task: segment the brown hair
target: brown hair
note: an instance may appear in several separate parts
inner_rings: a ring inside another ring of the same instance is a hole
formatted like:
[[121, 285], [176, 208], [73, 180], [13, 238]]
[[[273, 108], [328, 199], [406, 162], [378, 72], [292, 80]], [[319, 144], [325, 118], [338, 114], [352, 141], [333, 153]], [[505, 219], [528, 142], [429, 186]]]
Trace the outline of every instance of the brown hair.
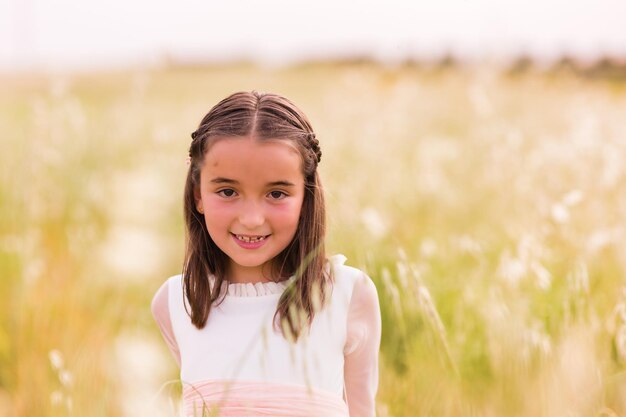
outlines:
[[[196, 131], [192, 133], [192, 142], [189, 150], [190, 162], [184, 193], [184, 214], [187, 231], [186, 251], [183, 269], [183, 281], [184, 291], [191, 308], [190, 317], [193, 324], [200, 329], [204, 327], [214, 301], [219, 304], [220, 290], [226, 277], [228, 257], [213, 241], [207, 230], [204, 215], [197, 211], [194, 192], [200, 183], [200, 173], [205, 154], [216, 139], [226, 137], [239, 137], [252, 136], [257, 140], [286, 140], [296, 147], [301, 155], [305, 190], [297, 230], [290, 244], [274, 258], [275, 276], [295, 276], [280, 298], [274, 318], [275, 325], [279, 324], [284, 336], [293, 340], [298, 338], [305, 326], [310, 324], [316, 312], [324, 301], [333, 279], [329, 269], [325, 271], [325, 206], [322, 185], [316, 168], [321, 158], [319, 143], [307, 118], [292, 102], [276, 94], [252, 92], [236, 92], [219, 102], [205, 115]], [[210, 285], [209, 275], [215, 276], [215, 285]]]

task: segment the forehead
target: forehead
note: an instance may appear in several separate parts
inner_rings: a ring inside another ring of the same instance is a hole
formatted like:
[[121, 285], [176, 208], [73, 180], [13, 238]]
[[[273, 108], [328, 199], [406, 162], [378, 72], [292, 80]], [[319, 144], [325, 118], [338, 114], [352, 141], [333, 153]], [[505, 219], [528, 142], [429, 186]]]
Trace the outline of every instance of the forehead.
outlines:
[[263, 140], [247, 137], [227, 137], [216, 140], [209, 148], [205, 156], [202, 171], [202, 176], [215, 177], [222, 177], [236, 180], [240, 182], [263, 183], [280, 180], [303, 181], [302, 166], [302, 160], [299, 152], [295, 146], [284, 140], [272, 139]]

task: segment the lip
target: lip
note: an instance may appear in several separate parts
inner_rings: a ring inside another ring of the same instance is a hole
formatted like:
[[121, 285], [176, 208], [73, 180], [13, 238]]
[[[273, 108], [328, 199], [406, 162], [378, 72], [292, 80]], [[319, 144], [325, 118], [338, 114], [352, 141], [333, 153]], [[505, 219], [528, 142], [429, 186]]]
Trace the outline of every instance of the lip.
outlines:
[[[231, 233], [230, 234], [231, 236], [234, 241], [241, 247], [245, 249], [257, 249], [263, 246], [271, 236], [272, 235], [264, 235], [266, 236], [263, 240], [254, 242], [245, 242], [238, 239], [235, 234]], [[243, 236], [254, 236], [252, 235], [240, 235]]]

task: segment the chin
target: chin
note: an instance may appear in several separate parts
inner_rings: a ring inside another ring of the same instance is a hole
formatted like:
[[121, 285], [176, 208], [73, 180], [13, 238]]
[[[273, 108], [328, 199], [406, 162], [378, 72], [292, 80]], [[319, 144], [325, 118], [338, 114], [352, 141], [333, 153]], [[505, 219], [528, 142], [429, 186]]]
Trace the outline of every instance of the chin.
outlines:
[[257, 268], [262, 267], [265, 263], [267, 261], [261, 262], [253, 262], [251, 261], [247, 262], [243, 261], [233, 260], [234, 263], [242, 267], [249, 268]]
[[249, 268], [260, 267], [270, 261], [270, 259], [255, 257], [230, 257], [233, 262], [238, 265]]

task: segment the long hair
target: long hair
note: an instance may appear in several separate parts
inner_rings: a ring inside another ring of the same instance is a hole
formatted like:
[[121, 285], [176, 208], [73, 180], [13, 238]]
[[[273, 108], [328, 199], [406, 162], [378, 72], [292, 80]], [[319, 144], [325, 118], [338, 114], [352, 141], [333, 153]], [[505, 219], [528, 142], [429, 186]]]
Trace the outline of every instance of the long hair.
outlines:
[[[304, 328], [311, 323], [316, 312], [323, 304], [332, 283], [332, 270], [325, 268], [326, 257], [324, 243], [326, 227], [323, 190], [317, 170], [317, 166], [321, 158], [319, 143], [308, 119], [292, 102], [276, 94], [264, 94], [253, 91], [234, 93], [218, 103], [205, 115], [196, 131], [192, 133], [192, 141], [189, 151], [190, 162], [184, 192], [184, 214], [187, 232], [185, 260], [183, 267], [183, 287], [192, 312], [187, 311], [193, 324], [200, 329], [204, 327], [213, 304], [219, 303], [222, 284], [226, 279], [228, 256], [214, 243], [207, 230], [204, 215], [197, 210], [195, 192], [200, 184], [200, 173], [205, 155], [215, 141], [225, 137], [253, 137], [257, 140], [286, 140], [297, 148], [301, 156], [304, 181], [304, 196], [296, 232], [291, 242], [273, 259], [274, 275], [280, 277], [295, 276], [280, 297], [274, 319], [274, 324], [289, 340], [297, 340]], [[214, 279], [213, 286], [208, 277], [212, 275]]]

